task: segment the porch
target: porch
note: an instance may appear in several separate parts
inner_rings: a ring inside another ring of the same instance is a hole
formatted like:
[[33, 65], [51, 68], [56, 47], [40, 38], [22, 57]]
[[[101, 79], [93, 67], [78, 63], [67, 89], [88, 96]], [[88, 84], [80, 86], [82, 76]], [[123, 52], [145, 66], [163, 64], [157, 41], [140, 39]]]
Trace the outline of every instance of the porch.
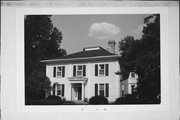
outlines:
[[69, 78], [68, 78], [70, 83], [70, 87], [71, 91], [70, 89], [71, 93], [70, 92], [71, 96], [71, 100], [80, 103], [77, 101], [84, 101], [85, 95], [85, 85], [87, 84], [87, 80], [89, 80], [85, 77], [71, 77]]

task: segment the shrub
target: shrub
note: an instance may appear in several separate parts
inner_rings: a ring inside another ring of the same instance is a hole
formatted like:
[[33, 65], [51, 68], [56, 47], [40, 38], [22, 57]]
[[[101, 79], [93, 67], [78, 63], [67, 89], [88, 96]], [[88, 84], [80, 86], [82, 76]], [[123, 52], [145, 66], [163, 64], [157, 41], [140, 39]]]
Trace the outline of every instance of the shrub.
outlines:
[[51, 84], [50, 80], [43, 71], [35, 70], [31, 73], [31, 74], [25, 77], [25, 96], [31, 99], [44, 99], [46, 98], [46, 94], [50, 91], [51, 87], [50, 84]]
[[89, 104], [108, 104], [108, 101], [106, 97], [102, 96], [94, 96], [89, 99]]
[[62, 101], [66, 101], [66, 98], [64, 97], [63, 96]]
[[88, 98], [84, 98], [84, 102], [88, 102]]
[[61, 100], [61, 97], [53, 95], [49, 96], [46, 98], [49, 100]]
[[148, 100], [143, 98], [137, 98], [136, 96], [132, 95], [126, 95], [122, 97], [116, 99], [115, 104], [150, 104], [152, 103]]

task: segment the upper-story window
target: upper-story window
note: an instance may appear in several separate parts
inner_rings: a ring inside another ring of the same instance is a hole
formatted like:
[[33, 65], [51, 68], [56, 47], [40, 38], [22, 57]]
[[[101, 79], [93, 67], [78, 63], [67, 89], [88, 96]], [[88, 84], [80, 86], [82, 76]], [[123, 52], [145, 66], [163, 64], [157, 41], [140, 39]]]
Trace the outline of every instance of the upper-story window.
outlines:
[[65, 77], [65, 66], [56, 66], [55, 68], [54, 66], [53, 73], [53, 77]]
[[73, 68], [73, 76], [86, 76], [86, 65], [74, 65]]
[[57, 77], [62, 77], [62, 66], [58, 67], [57, 68], [57, 72], [56, 75], [57, 73]]
[[82, 76], [83, 74], [83, 66], [82, 65], [78, 65], [77, 67], [77, 71], [75, 72], [77, 72], [77, 76]]
[[109, 64], [95, 64], [95, 76], [108, 76], [109, 74]]
[[100, 64], [99, 67], [99, 75], [105, 75], [105, 65], [104, 64]]

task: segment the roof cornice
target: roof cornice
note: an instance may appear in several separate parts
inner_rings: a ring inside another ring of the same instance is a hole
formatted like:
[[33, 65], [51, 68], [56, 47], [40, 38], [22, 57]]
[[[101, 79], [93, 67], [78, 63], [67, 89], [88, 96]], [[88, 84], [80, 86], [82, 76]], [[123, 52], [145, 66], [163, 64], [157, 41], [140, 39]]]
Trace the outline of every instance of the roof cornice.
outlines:
[[74, 58], [60, 59], [56, 59], [46, 60], [42, 60], [39, 62], [47, 63], [62, 62], [62, 63], [65, 62], [72, 62], [85, 61], [89, 61], [94, 60], [92, 61], [101, 60], [110, 60], [115, 59], [115, 60], [121, 57], [120, 55], [110, 55], [106, 56], [102, 56], [90, 57]]

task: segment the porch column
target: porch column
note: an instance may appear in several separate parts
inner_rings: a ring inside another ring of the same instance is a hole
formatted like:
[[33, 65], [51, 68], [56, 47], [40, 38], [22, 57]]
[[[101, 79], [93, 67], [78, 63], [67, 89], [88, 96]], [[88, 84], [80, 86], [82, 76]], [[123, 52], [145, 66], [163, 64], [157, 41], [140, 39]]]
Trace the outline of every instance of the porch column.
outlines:
[[55, 85], [55, 96], [57, 96], [57, 85]]
[[72, 100], [72, 85], [71, 84], [73, 83], [69, 83], [70, 91], [70, 100]]
[[84, 101], [84, 83], [82, 83], [82, 101]]

